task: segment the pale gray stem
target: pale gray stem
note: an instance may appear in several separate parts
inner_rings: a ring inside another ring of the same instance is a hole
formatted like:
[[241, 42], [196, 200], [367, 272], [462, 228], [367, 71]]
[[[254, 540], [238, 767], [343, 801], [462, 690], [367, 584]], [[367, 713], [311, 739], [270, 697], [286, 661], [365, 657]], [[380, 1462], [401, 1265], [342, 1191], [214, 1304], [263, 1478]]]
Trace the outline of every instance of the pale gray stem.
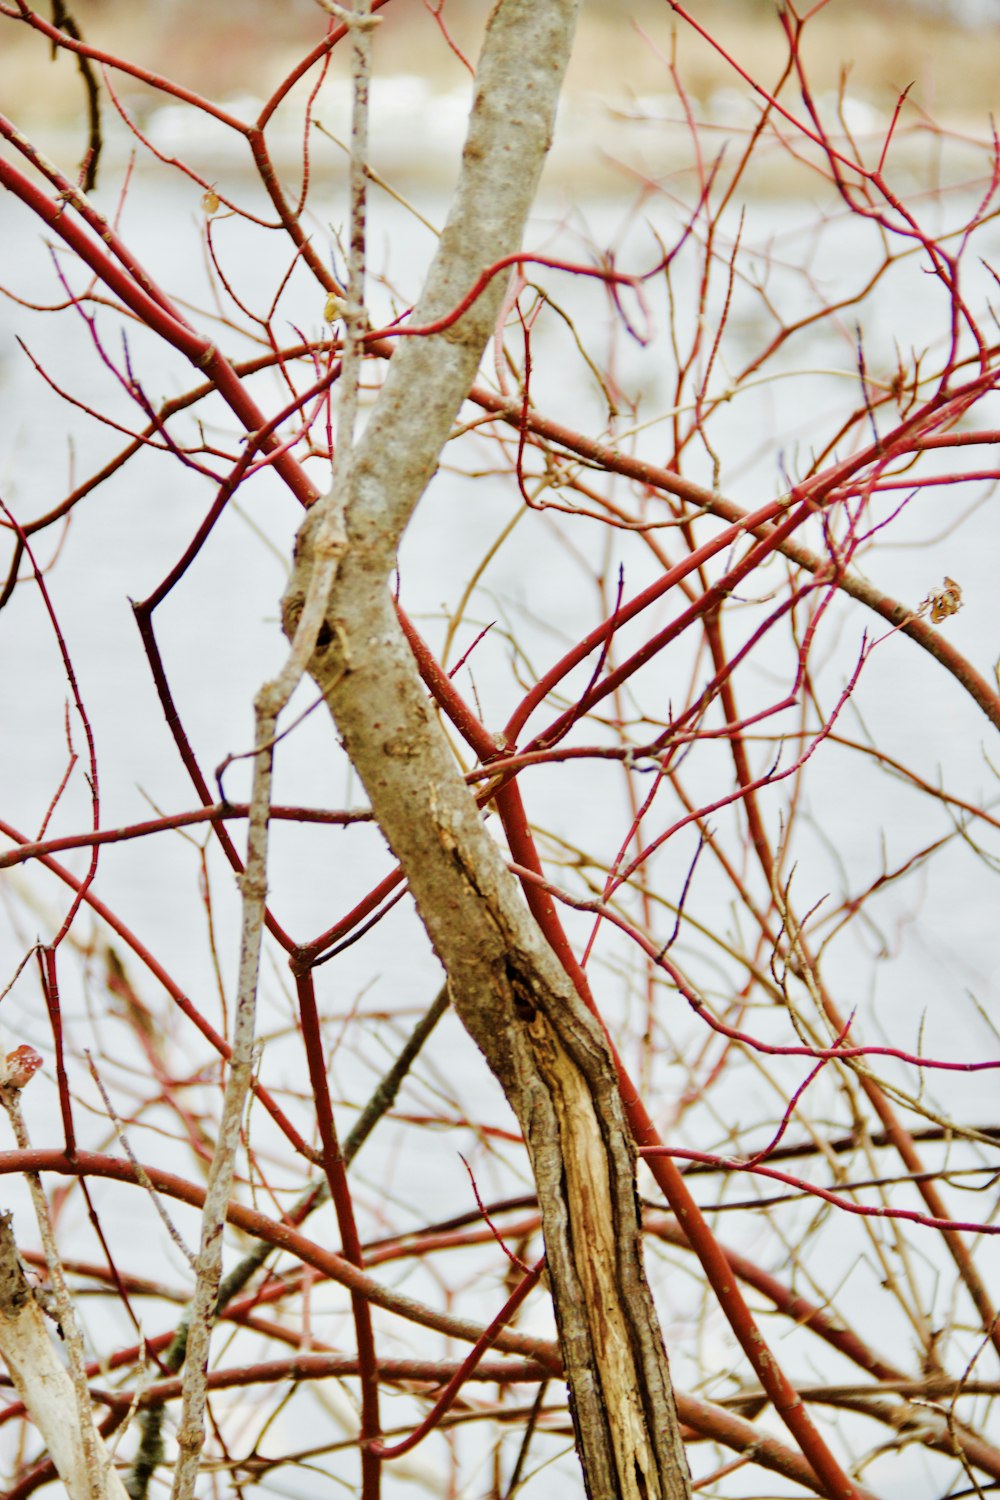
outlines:
[[121, 1148], [131, 1164], [139, 1183], [150, 1197], [151, 1202], [169, 1237], [191, 1268], [195, 1268], [195, 1259], [169, 1214], [162, 1198], [153, 1185], [144, 1167], [134, 1153], [127, 1133], [89, 1050], [84, 1049], [84, 1054], [90, 1073], [99, 1092]]
[[[414, 1028], [399, 1054], [378, 1084], [371, 1098], [344, 1141], [342, 1151], [345, 1164], [349, 1166], [379, 1121], [392, 1106], [402, 1083], [419, 1052], [448, 1006], [447, 988], [441, 990], [429, 1009]], [[132, 1500], [144, 1500], [153, 1474], [163, 1460], [162, 1426], [164, 1411], [162, 1403], [144, 1408], [140, 1420], [141, 1438], [125, 1486]], [[268, 1241], [260, 1240], [223, 1278], [220, 1284], [216, 1311], [217, 1316], [275, 1251]], [[161, 1360], [169, 1371], [179, 1370], [185, 1361], [191, 1311], [189, 1307]], [[324, 1177], [309, 1184], [293, 1205], [292, 1219], [299, 1223], [299, 1210], [312, 1212], [328, 1200], [329, 1181]]]
[[205, 1434], [206, 1379], [212, 1331], [218, 1311], [224, 1230], [245, 1106], [252, 1077], [260, 951], [266, 904], [268, 831], [273, 767], [273, 747], [278, 718], [301, 680], [324, 625], [326, 606], [347, 541], [342, 518], [352, 472], [352, 445], [365, 318], [364, 301], [365, 195], [371, 41], [369, 0], [357, 0], [346, 18], [352, 23], [354, 102], [352, 133], [350, 270], [344, 360], [341, 380], [335, 477], [330, 492], [313, 509], [316, 568], [303, 595], [288, 657], [278, 678], [262, 686], [255, 703], [255, 746], [253, 786], [248, 819], [247, 854], [241, 885], [243, 899], [240, 961], [231, 1053], [220, 1130], [208, 1180], [188, 1332], [181, 1417], [178, 1432], [179, 1452], [171, 1500], [193, 1500]]
[[249, 817], [246, 865], [241, 881], [243, 904], [241, 952], [229, 1066], [218, 1138], [208, 1177], [191, 1312], [178, 1439], [179, 1451], [172, 1492], [173, 1500], [191, 1500], [197, 1480], [204, 1437], [207, 1368], [222, 1268], [223, 1236], [245, 1106], [252, 1075], [259, 959], [266, 897], [267, 842], [276, 715], [270, 711], [275, 685], [269, 684], [259, 693], [256, 708], [257, 745]]
[[363, 348], [361, 341], [367, 330], [365, 299], [367, 210], [367, 172], [370, 82], [372, 63], [373, 30], [370, 14], [370, 0], [356, 0], [347, 18], [352, 40], [352, 122], [350, 142], [350, 232], [344, 341], [342, 351], [341, 377], [338, 383], [337, 468], [334, 488], [346, 487], [358, 405], [358, 390]]

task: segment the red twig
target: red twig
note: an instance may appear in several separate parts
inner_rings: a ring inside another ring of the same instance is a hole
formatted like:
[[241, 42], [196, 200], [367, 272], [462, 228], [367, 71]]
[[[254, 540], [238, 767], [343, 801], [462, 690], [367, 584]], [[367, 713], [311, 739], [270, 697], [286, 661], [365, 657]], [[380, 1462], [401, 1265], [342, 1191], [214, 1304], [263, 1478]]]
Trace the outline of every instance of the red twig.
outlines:
[[[363, 1267], [364, 1257], [356, 1225], [352, 1198], [343, 1157], [340, 1151], [329, 1092], [326, 1061], [311, 969], [296, 968], [295, 977], [303, 1039], [322, 1150], [322, 1162], [340, 1230], [343, 1256], [354, 1266]], [[380, 1428], [377, 1357], [369, 1304], [360, 1291], [352, 1290], [351, 1301], [357, 1342], [359, 1370], [361, 1381], [361, 1424], [362, 1492], [365, 1497], [377, 1497], [379, 1492], [380, 1459], [384, 1455], [378, 1443]]]
[[544, 1265], [544, 1256], [531, 1269], [526, 1271], [517, 1287], [446, 1385], [427, 1416], [407, 1438], [392, 1446], [381, 1443], [372, 1445], [382, 1458], [389, 1459], [399, 1457], [410, 1451], [438, 1425], [457, 1397], [464, 1382], [468, 1379], [482, 1355], [495, 1340], [498, 1333], [513, 1316], [540, 1278]]
[[979, 1221], [934, 1218], [918, 1211], [877, 1205], [864, 1205], [776, 1168], [764, 1166], [757, 1158], [738, 1160], [718, 1156], [713, 1154], [663, 1146], [642, 1146], [639, 1154], [645, 1161], [662, 1156], [723, 1166], [735, 1172], [747, 1172], [783, 1183], [808, 1196], [819, 1197], [842, 1211], [866, 1217], [904, 1220], [937, 1230], [988, 1235], [1000, 1234], [1000, 1225]]

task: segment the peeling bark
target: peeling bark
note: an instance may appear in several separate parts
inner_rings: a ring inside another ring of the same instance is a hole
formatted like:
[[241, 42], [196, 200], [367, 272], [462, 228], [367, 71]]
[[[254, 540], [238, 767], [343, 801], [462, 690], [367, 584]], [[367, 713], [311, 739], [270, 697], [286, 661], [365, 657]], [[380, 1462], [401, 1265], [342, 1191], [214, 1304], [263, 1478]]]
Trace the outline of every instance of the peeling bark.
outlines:
[[[310, 670], [323, 693], [349, 756], [367, 791], [375, 817], [405, 871], [419, 913], [446, 972], [454, 1008], [496, 1075], [522, 1127], [537, 1184], [551, 1285], [585, 1484], [593, 1500], [681, 1500], [690, 1490], [662, 1336], [643, 1269], [635, 1181], [635, 1153], [606, 1039], [540, 932], [450, 753], [399, 625], [387, 586], [399, 538], [429, 479], [476, 373], [503, 294], [505, 277], [496, 277], [463, 317], [438, 336], [404, 340], [393, 356], [385, 384], [354, 455], [344, 493], [327, 497], [344, 518], [347, 540]], [[425, 327], [455, 307], [488, 266], [518, 248], [545, 157], [576, 17], [577, 0], [499, 0], [489, 20], [456, 199], [412, 321]], [[282, 618], [292, 634], [313, 574], [317, 513], [301, 529]]]
[[[350, 551], [333, 595], [338, 630], [326, 649], [317, 651], [310, 669], [325, 695], [349, 755], [370, 795], [376, 818], [406, 872], [418, 910], [446, 972], [455, 1010], [493, 1069], [523, 1129], [537, 1185], [549, 1274], [585, 1482], [593, 1500], [676, 1500], [688, 1494], [688, 1476], [659, 1325], [642, 1268], [634, 1150], [605, 1037], [545, 942], [475, 805], [429, 707], [386, 589], [375, 602], [364, 592], [351, 598]], [[310, 569], [307, 530], [295, 569], [301, 584]], [[285, 611], [294, 618], [297, 589], [294, 584]]]
[[[89, 1445], [85, 1440], [72, 1382], [52, 1343], [51, 1324], [47, 1322], [24, 1275], [13, 1234], [11, 1214], [0, 1214], [0, 1352], [18, 1395], [43, 1439], [70, 1500], [129, 1500], [102, 1439], [91, 1425]], [[89, 1446], [96, 1471], [88, 1460]]]

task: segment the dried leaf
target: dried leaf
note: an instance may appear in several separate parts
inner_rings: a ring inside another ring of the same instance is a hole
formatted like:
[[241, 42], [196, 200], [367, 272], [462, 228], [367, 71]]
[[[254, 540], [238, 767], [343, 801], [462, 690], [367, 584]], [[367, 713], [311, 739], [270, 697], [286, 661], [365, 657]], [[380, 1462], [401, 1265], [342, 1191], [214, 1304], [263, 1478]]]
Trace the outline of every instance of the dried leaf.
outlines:
[[17, 1047], [7, 1054], [0, 1068], [0, 1086], [21, 1090], [30, 1080], [42, 1065], [44, 1059], [35, 1049], [25, 1044]]
[[929, 601], [932, 622], [938, 624], [958, 612], [962, 605], [962, 591], [960, 585], [953, 579], [946, 575], [942, 589], [931, 594]]

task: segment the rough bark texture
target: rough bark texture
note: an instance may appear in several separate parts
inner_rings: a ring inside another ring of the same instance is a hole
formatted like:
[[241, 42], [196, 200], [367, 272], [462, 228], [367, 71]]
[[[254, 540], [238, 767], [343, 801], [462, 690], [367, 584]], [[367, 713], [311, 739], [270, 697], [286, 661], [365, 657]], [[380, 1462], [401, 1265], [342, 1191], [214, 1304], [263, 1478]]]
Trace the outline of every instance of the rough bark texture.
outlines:
[[[336, 632], [310, 668], [327, 698], [349, 754], [368, 791], [377, 820], [406, 871], [418, 909], [447, 974], [455, 1009], [494, 1070], [524, 1131], [537, 1184], [550, 1278], [585, 1478], [593, 1500], [683, 1497], [689, 1491], [662, 1339], [643, 1271], [634, 1181], [634, 1151], [605, 1038], [540, 934], [460, 774], [430, 708], [385, 588], [373, 601], [365, 587], [352, 599], [349, 551], [335, 592]], [[298, 571], [308, 571], [308, 537], [299, 552]], [[285, 604], [294, 616], [295, 590]]]
[[[505, 285], [499, 276], [460, 321], [439, 336], [403, 341], [355, 455], [347, 494], [330, 497], [345, 519], [347, 541], [310, 671], [320, 686], [381, 827], [406, 873], [419, 912], [445, 970], [455, 1009], [494, 1071], [522, 1126], [537, 1182], [550, 1278], [585, 1481], [592, 1500], [678, 1500], [690, 1491], [662, 1337], [642, 1267], [634, 1151], [605, 1037], [542, 936], [454, 763], [395, 615], [387, 584], [401, 532], [436, 466], [441, 448], [478, 369]], [[576, 0], [499, 0], [488, 25], [458, 193], [413, 323], [424, 326], [454, 307], [488, 265], [517, 249], [547, 149], [576, 13]], [[294, 574], [283, 605], [286, 631], [293, 631], [311, 577], [317, 516], [307, 518], [298, 541]]]
[[129, 1500], [102, 1439], [93, 1432], [93, 1450], [101, 1472], [93, 1473], [88, 1465], [72, 1382], [53, 1345], [52, 1323], [47, 1322], [24, 1275], [13, 1234], [11, 1214], [0, 1215], [0, 1353], [19, 1396], [44, 1441], [70, 1500]]

